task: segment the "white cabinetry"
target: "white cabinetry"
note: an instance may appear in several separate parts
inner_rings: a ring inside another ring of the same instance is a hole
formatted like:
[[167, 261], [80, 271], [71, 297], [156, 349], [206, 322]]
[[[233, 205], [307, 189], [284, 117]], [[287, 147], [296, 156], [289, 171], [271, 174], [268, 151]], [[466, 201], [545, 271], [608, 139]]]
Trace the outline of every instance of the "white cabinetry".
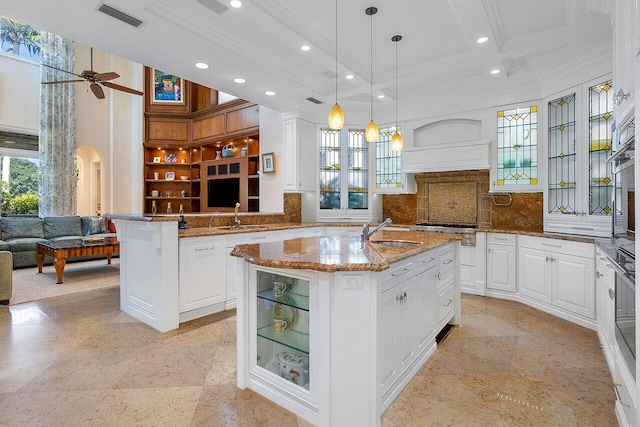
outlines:
[[617, 123], [621, 123], [624, 118], [634, 110], [634, 101], [635, 59], [638, 47], [637, 42], [637, 28], [638, 24], [636, 21], [637, 5], [635, 0], [620, 0], [615, 2], [614, 27], [613, 39], [614, 49], [613, 75], [614, 81], [614, 91], [616, 95], [614, 99], [614, 111]]
[[518, 281], [521, 295], [549, 304], [549, 306], [535, 306], [572, 321], [593, 326], [595, 318], [595, 308], [594, 251], [593, 244], [527, 236], [519, 236]]
[[544, 231], [606, 237], [611, 235], [612, 225], [611, 214], [612, 210], [613, 176], [606, 160], [611, 154], [611, 136], [614, 119], [611, 108], [612, 90], [610, 76], [603, 77], [555, 95], [545, 100], [545, 106], [547, 110], [547, 127], [546, 131], [548, 143], [542, 149], [546, 150], [547, 168], [544, 201]]
[[613, 349], [615, 342], [614, 330], [615, 326], [615, 275], [611, 260], [598, 248], [596, 248], [596, 314], [598, 326], [598, 333], [610, 370], [614, 372]]
[[315, 157], [308, 148], [315, 147], [316, 140], [315, 125], [310, 122], [298, 118], [294, 119], [285, 120], [283, 124], [284, 144], [283, 156], [284, 162], [283, 188], [285, 192], [311, 192], [315, 191], [316, 174]]
[[514, 292], [516, 291], [516, 235], [512, 234], [492, 233], [487, 233], [487, 289]]
[[226, 242], [226, 294], [227, 292], [226, 305], [227, 310], [236, 306], [237, 292], [237, 287], [242, 284], [243, 278], [243, 267], [242, 263], [236, 262], [235, 257], [231, 257], [230, 254], [234, 247], [241, 244], [263, 243], [276, 241], [284, 239], [284, 231], [267, 231], [269, 232], [243, 233], [238, 235], [228, 236]]
[[435, 249], [397, 264], [383, 274], [379, 306], [378, 336], [379, 362], [378, 367], [379, 389], [383, 407], [387, 406], [402, 389], [402, 377], [419, 355], [423, 355], [429, 349], [434, 349], [434, 340], [436, 332], [436, 312], [434, 308], [436, 302], [437, 270], [437, 254]]
[[223, 309], [226, 296], [225, 269], [225, 237], [200, 237], [184, 239], [180, 239], [179, 252], [179, 303], [180, 321], [182, 322], [206, 315]]
[[311, 237], [316, 237], [324, 235], [324, 227], [310, 227], [308, 228], [302, 228], [288, 229], [284, 230], [284, 240], [289, 239]]

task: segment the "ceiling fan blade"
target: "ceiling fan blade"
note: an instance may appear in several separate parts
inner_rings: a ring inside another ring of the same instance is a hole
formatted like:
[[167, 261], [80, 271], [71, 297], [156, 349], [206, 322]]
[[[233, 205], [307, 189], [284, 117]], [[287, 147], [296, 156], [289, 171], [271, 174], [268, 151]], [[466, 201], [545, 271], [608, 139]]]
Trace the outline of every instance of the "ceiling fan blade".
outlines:
[[94, 75], [94, 79], [102, 81], [112, 80], [117, 78], [120, 77], [118, 73], [112, 72], [107, 72], [105, 73], [99, 73]]
[[90, 88], [94, 95], [99, 99], [104, 99], [105, 97], [104, 92], [100, 86], [96, 83], [92, 83], [90, 86]]
[[116, 84], [108, 82], [103, 82], [102, 84], [107, 87], [117, 90], [133, 94], [139, 95], [143, 95], [143, 92], [123, 86]]
[[43, 82], [40, 84], [49, 84], [68, 83], [83, 82], [86, 80], [82, 80], [77, 79], [73, 80], [63, 80], [55, 81]]
[[82, 76], [77, 74], [70, 71], [64, 70], [50, 65], [44, 64], [40, 64], [43, 66], [59, 71], [66, 73], [71, 74], [78, 77], [82, 77]]

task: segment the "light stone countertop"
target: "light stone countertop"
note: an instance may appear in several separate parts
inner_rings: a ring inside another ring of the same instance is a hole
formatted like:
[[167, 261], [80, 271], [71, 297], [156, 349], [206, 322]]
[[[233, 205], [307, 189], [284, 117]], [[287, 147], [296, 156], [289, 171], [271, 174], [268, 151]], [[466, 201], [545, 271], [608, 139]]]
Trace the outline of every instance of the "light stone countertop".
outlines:
[[[247, 262], [257, 265], [276, 268], [297, 269], [306, 269], [326, 272], [347, 271], [382, 271], [388, 269], [390, 265], [401, 260], [444, 244], [451, 241], [460, 240], [459, 236], [449, 234], [412, 231], [396, 231], [384, 229], [372, 234], [370, 241], [361, 246], [361, 238], [359, 234], [354, 233], [326, 236], [302, 238], [266, 243], [239, 245], [231, 252], [232, 256], [244, 258]], [[388, 246], [375, 243], [376, 240], [396, 240], [420, 242], [419, 244], [406, 247]]]

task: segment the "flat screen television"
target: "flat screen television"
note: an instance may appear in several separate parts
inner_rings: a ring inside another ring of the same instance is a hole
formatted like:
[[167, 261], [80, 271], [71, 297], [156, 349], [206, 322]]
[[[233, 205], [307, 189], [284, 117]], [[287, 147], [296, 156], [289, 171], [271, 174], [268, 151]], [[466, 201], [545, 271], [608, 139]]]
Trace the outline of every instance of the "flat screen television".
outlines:
[[223, 179], [212, 179], [207, 181], [207, 203], [209, 208], [229, 207], [234, 208], [236, 203], [240, 201], [240, 178], [227, 178]]

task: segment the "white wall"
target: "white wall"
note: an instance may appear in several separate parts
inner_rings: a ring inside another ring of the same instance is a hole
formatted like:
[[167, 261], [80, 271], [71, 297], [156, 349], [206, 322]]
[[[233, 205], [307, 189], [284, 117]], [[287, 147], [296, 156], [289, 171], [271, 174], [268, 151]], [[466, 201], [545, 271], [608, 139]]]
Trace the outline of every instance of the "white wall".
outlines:
[[266, 174], [262, 172], [262, 166], [261, 164], [260, 185], [260, 212], [280, 213], [284, 211], [283, 184], [284, 167], [283, 160], [282, 151], [284, 147], [283, 124], [281, 114], [277, 111], [261, 106], [260, 109], [260, 146], [261, 154], [274, 152], [274, 166], [275, 172]]
[[10, 54], [0, 53], [0, 130], [33, 135], [38, 135], [39, 128], [40, 69], [39, 64]]

